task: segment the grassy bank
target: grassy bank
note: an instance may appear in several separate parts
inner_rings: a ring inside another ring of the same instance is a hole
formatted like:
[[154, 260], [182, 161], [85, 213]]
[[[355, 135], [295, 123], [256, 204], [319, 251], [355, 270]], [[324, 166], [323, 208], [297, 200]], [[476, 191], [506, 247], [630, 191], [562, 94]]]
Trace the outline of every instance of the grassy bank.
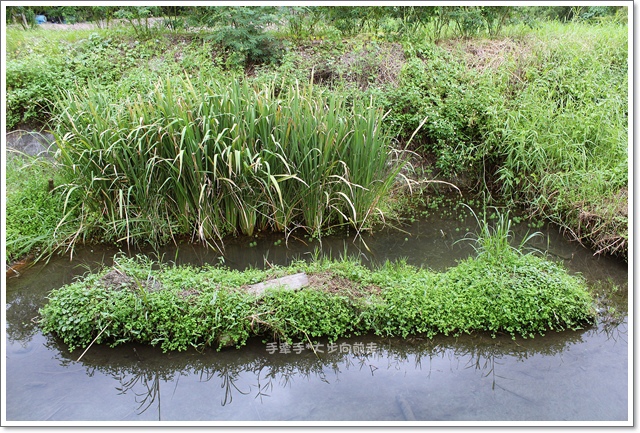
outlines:
[[626, 28], [603, 26], [592, 29], [581, 26], [564, 26], [556, 25], [537, 32], [529, 43], [531, 51], [521, 84], [522, 88], [504, 107], [503, 123], [497, 123], [488, 144], [496, 147], [499, 157], [495, 181], [503, 196], [527, 205], [535, 212], [561, 225], [574, 238], [594, 248], [596, 252], [626, 255], [628, 240], [628, 147], [628, 54]]
[[[154, 264], [146, 259], [117, 259], [114, 266], [53, 291], [41, 313], [43, 331], [54, 333], [74, 350], [94, 343], [114, 345], [130, 342], [159, 345], [165, 350], [184, 350], [188, 348], [242, 346], [250, 337], [259, 336], [290, 341], [295, 338], [311, 343], [319, 338], [334, 339], [369, 332], [382, 336], [420, 334], [430, 336], [441, 334], [454, 336], [473, 332], [504, 333], [514, 336], [532, 337], [551, 331], [580, 328], [594, 320], [593, 302], [582, 279], [569, 275], [562, 267], [539, 257], [505, 249], [499, 256], [485, 254], [464, 261], [446, 272], [438, 273], [400, 263], [389, 263], [373, 271], [352, 260], [299, 262], [285, 268], [239, 272], [217, 267], [195, 268]], [[309, 285], [297, 291], [273, 288], [260, 297], [247, 291], [247, 285], [298, 272], [305, 272], [309, 277]]]
[[[9, 29], [7, 51], [7, 120], [9, 127], [27, 124], [57, 129], [59, 139], [77, 150], [65, 156], [64, 166], [87, 168], [65, 179], [83, 207], [71, 212], [53, 239], [61, 244], [69, 242], [69, 233], [79, 234], [75, 239], [131, 240], [137, 237], [161, 241], [183, 232], [217, 243], [225, 233], [248, 233], [257, 228], [301, 227], [314, 233], [344, 222], [360, 229], [390, 205], [359, 197], [388, 187], [395, 169], [383, 170], [388, 151], [374, 150], [376, 167], [365, 167], [366, 140], [353, 144], [344, 155], [360, 154], [354, 166], [342, 156], [317, 171], [318, 178], [302, 178], [314, 163], [312, 153], [325, 154], [323, 126], [333, 128], [332, 120], [320, 119], [323, 104], [338, 108], [334, 113], [336, 123], [354, 113], [367, 117], [377, 109], [387, 114], [375, 119], [375, 133], [398, 150], [407, 146], [417, 154], [419, 163], [405, 171], [417, 179], [447, 180], [497, 202], [511, 202], [562, 226], [568, 236], [590, 246], [598, 253], [628, 255], [628, 35], [626, 22], [619, 16], [588, 22], [539, 21], [530, 26], [507, 23], [487, 36], [476, 30], [463, 36], [447, 25], [436, 33], [437, 18], [423, 25], [392, 17], [380, 18], [376, 27], [349, 28], [339, 18], [311, 23], [300, 10], [301, 27], [276, 26], [247, 40], [236, 52], [214, 35], [232, 30], [218, 26], [208, 30], [155, 28], [142, 34], [125, 25], [106, 29], [54, 31]], [[235, 170], [228, 183], [218, 175], [200, 176], [199, 160], [183, 157], [180, 171], [151, 168], [157, 157], [168, 163], [180, 155], [198, 154], [207, 132], [222, 131], [205, 125], [202, 120], [236, 115], [227, 127], [233, 150], [247, 137], [249, 145], [240, 154], [249, 167], [257, 168], [254, 157], [269, 163], [270, 171], [260, 167], [250, 177]], [[236, 97], [247, 103], [242, 113], [207, 106], [184, 87], [181, 77], [190, 76], [196, 89], [208, 82], [210, 99], [240, 89]], [[276, 122], [275, 101], [282, 101], [290, 116], [305, 124], [294, 143], [305, 147], [299, 151], [283, 146], [282, 126]], [[141, 159], [125, 151], [128, 169], [103, 156], [106, 152], [81, 152], [82, 140], [95, 149], [131, 150], [130, 144], [145, 145]], [[143, 198], [135, 192], [145, 189], [134, 180], [148, 176], [169, 179], [161, 195]], [[175, 140], [182, 147], [173, 154], [155, 155], [147, 133], [154, 128], [164, 150]], [[302, 96], [297, 107], [291, 100], [296, 81], [321, 96]], [[216, 208], [197, 215], [206, 190], [215, 196]], [[149, 101], [159, 104], [176, 123], [162, 123]], [[168, 103], [168, 82], [175, 82], [180, 102]], [[249, 126], [246, 114], [265, 119], [269, 128]], [[198, 178], [181, 191], [186, 168]], [[103, 137], [88, 130], [94, 116], [98, 118]], [[255, 129], [273, 128], [275, 140]], [[203, 186], [209, 181], [222, 188], [214, 193]], [[246, 195], [240, 191], [258, 188], [260, 196]], [[368, 173], [385, 173], [376, 184]], [[10, 235], [9, 245], [26, 244]], [[91, 182], [116, 167], [103, 181]], [[142, 126], [133, 121], [138, 114], [145, 119]], [[182, 139], [177, 125], [188, 126]], [[73, 92], [61, 99], [61, 89]]]
[[[56, 244], [61, 239], [66, 238], [73, 233], [62, 234], [58, 229], [58, 225], [65, 210], [65, 198], [55, 187], [65, 182], [53, 160], [33, 158], [21, 156], [11, 156], [6, 161], [6, 207], [5, 211], [6, 221], [5, 243], [7, 258], [9, 262], [16, 260], [30, 253], [36, 256], [50, 252], [48, 248]], [[49, 189], [52, 183], [54, 190]]]

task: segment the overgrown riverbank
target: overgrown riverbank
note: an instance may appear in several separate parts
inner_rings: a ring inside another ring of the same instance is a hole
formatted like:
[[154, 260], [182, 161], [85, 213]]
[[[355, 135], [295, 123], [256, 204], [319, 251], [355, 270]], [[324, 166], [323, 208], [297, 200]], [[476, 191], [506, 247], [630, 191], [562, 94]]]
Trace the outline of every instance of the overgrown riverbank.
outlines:
[[[579, 328], [592, 322], [595, 317], [593, 301], [582, 279], [570, 275], [560, 266], [542, 258], [505, 249], [500, 255], [482, 254], [442, 273], [412, 267], [402, 263], [389, 263], [373, 271], [352, 260], [299, 262], [285, 268], [239, 272], [211, 266], [196, 269], [182, 266], [158, 266], [146, 259], [117, 259], [114, 268], [106, 269], [51, 292], [48, 303], [41, 311], [43, 332], [54, 332], [73, 350], [95, 343], [115, 345], [130, 342], [159, 345], [165, 350], [184, 350], [191, 347], [244, 345], [248, 338], [257, 335], [289, 342], [294, 338], [312, 343], [322, 336], [331, 339], [370, 332], [385, 336], [419, 334], [459, 335], [473, 332], [504, 333], [514, 336], [533, 337], [546, 332]], [[297, 291], [274, 287], [261, 296], [248, 292], [247, 285], [303, 271], [309, 275], [309, 285]]]
[[[288, 25], [271, 25], [267, 31], [252, 29], [239, 47], [231, 46], [223, 36], [239, 36], [222, 21], [196, 28], [127, 26], [87, 30], [23, 30], [11, 26], [7, 32], [7, 118], [9, 127], [34, 124], [58, 131], [58, 138], [69, 143], [85, 140], [100, 154], [99, 136], [105, 150], [111, 148], [105, 137], [118, 141], [118, 150], [151, 138], [144, 134], [154, 126], [166, 129], [146, 114], [141, 125], [121, 121], [128, 109], [132, 115], [159, 96], [158, 79], [166, 83], [186, 77], [224, 87], [239, 82], [247, 90], [241, 100], [261, 99], [261, 89], [270, 88], [274, 96], [283, 89], [311, 84], [336, 106], [352, 107], [353, 101], [368, 101], [385, 114], [376, 130], [394, 149], [415, 151], [420, 163], [401, 172], [416, 181], [444, 180], [485, 197], [485, 204], [511, 202], [562, 226], [567, 235], [594, 248], [594, 252], [627, 256], [628, 243], [628, 34], [624, 14], [564, 23], [541, 20], [529, 27], [513, 19], [483, 35], [479, 30], [452, 31], [459, 16], [430, 16], [424, 22], [394, 15], [390, 9], [372, 25], [347, 27], [343, 18], [319, 14], [313, 24], [314, 10], [289, 10]], [[364, 175], [365, 170], [350, 165], [342, 156], [314, 182], [326, 185], [307, 196], [297, 186], [311, 183], [297, 174], [304, 164], [291, 150], [274, 151], [267, 146], [283, 143], [263, 135], [253, 142], [246, 166], [256, 168], [251, 158], [269, 153], [285, 169], [266, 172], [240, 185], [226, 183], [229, 214], [220, 219], [210, 212], [195, 215], [205, 191], [213, 192], [210, 176], [201, 176], [188, 184], [189, 194], [171, 189], [164, 204], [133, 191], [142, 190], [140, 170], [148, 170], [156, 159], [151, 142], [133, 172], [108, 157], [85, 165], [87, 153], [78, 152], [61, 166], [54, 162], [26, 183], [10, 184], [20, 176], [17, 163], [7, 166], [7, 256], [14, 259], [36, 248], [46, 250], [80, 241], [137, 241], [147, 238], [165, 241], [178, 233], [218, 242], [224, 233], [249, 232], [255, 226], [301, 228], [318, 235], [339, 223], [368, 229], [362, 222], [396, 217], [403, 209], [393, 209], [394, 203], [354, 199], [373, 185], [370, 174], [356, 181], [337, 168], [346, 163], [349, 176]], [[184, 126], [195, 121], [174, 153], [160, 158], [192, 162], [188, 150], [206, 145], [213, 149], [216, 136], [207, 136], [202, 117], [188, 118], [206, 106], [204, 99], [186, 98], [172, 108], [180, 108]], [[241, 114], [226, 127], [239, 139], [248, 136], [252, 121], [271, 124], [276, 113], [255, 109], [253, 121]], [[395, 168], [381, 170], [389, 161], [381, 158], [371, 170], [387, 188]], [[320, 152], [318, 125], [311, 125], [299, 141]], [[100, 126], [100, 131], [73, 131], [83, 117]], [[347, 143], [342, 155], [366, 154], [362, 143]], [[247, 199], [240, 190], [257, 187], [267, 195]], [[176, 139], [183, 131], [158, 132], [163, 140]], [[52, 176], [57, 187], [54, 194], [43, 195]], [[207, 155], [232, 162], [221, 149]], [[65, 112], [73, 122], [49, 121]], [[85, 105], [69, 101], [94, 101], [95, 114]], [[38, 224], [21, 224], [32, 211]], [[114, 111], [105, 111], [99, 101], [112, 104]], [[474, 9], [451, 9], [471, 16]], [[117, 178], [98, 181], [108, 171]], [[315, 207], [299, 199], [315, 197]], [[86, 167], [81, 177], [72, 167]], [[168, 179], [183, 181], [183, 177], [166, 174]], [[72, 93], [60, 99], [61, 88]], [[92, 187], [109, 183], [110, 189]], [[387, 151], [372, 151], [386, 157]], [[291, 116], [303, 115], [293, 109]]]

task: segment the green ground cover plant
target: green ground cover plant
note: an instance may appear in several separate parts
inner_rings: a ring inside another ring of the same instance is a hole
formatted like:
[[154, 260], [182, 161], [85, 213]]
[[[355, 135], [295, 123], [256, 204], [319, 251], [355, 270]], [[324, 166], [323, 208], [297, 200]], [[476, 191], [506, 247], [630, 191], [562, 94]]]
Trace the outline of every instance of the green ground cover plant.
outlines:
[[[385, 264], [374, 271], [351, 259], [297, 262], [287, 267], [240, 272], [212, 266], [196, 268], [155, 264], [144, 258], [117, 258], [114, 267], [85, 277], [50, 293], [48, 303], [40, 310], [43, 332], [56, 334], [73, 350], [96, 344], [116, 345], [127, 342], [158, 345], [165, 351], [191, 348], [241, 346], [251, 337], [259, 336], [290, 341], [295, 338], [311, 343], [321, 338], [334, 339], [369, 332], [381, 335], [458, 335], [475, 332], [501, 333], [528, 338], [555, 330], [578, 329], [592, 322], [595, 316], [593, 301], [581, 277], [570, 275], [559, 265], [540, 257], [506, 249], [499, 256], [487, 255], [467, 259], [445, 272], [438, 273], [413, 267], [401, 262]], [[274, 287], [259, 297], [246, 291], [247, 285], [298, 272], [307, 272], [311, 284], [297, 292]]]

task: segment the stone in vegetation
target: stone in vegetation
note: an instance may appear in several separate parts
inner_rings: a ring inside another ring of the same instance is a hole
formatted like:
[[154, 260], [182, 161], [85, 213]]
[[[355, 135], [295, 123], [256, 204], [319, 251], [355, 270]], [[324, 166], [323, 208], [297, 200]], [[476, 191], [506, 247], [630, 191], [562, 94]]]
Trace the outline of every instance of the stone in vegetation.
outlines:
[[291, 275], [267, 281], [249, 286], [247, 291], [259, 295], [263, 294], [268, 288], [281, 288], [285, 290], [297, 290], [303, 288], [309, 284], [308, 276], [304, 273], [299, 273]]

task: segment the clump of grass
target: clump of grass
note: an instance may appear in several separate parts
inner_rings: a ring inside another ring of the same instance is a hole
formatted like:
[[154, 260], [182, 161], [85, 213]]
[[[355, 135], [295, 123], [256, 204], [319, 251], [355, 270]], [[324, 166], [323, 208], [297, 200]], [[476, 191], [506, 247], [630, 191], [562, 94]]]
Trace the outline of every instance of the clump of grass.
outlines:
[[[582, 278], [570, 275], [559, 265], [533, 255], [522, 255], [509, 249], [499, 262], [486, 255], [469, 259], [443, 273], [412, 267], [403, 262], [388, 263], [376, 270], [365, 268], [360, 262], [345, 258], [338, 261], [323, 259], [308, 263], [298, 262], [286, 267], [265, 271], [253, 269], [242, 272], [211, 266], [196, 269], [182, 266], [154, 265], [147, 259], [116, 258], [116, 269], [105, 269], [51, 292], [48, 303], [40, 310], [43, 331], [57, 334], [72, 350], [95, 343], [115, 345], [127, 342], [160, 345], [163, 350], [185, 350], [192, 347], [244, 345], [249, 337], [261, 335], [291, 341], [292, 337], [311, 341], [323, 336], [332, 340], [366, 332], [404, 336], [421, 333], [429, 337], [439, 334], [455, 336], [473, 332], [506, 333], [513, 336], [531, 337], [553, 330], [578, 329], [594, 320], [593, 300]], [[311, 284], [297, 292], [274, 287], [260, 297], [247, 291], [246, 285], [302, 271], [309, 275]]]
[[[484, 210], [482, 220], [480, 220], [474, 210], [469, 206], [463, 203], [473, 216], [477, 224], [477, 233], [468, 232], [465, 237], [455, 242], [466, 241], [470, 241], [478, 257], [485, 256], [492, 260], [501, 260], [510, 254], [523, 254], [527, 243], [536, 237], [544, 235], [540, 232], [535, 232], [524, 237], [518, 245], [513, 245], [513, 240], [512, 221], [509, 210], [505, 212], [500, 212], [496, 207], [489, 207]], [[489, 218], [487, 211], [491, 209], [494, 211]], [[496, 220], [490, 222], [488, 219]]]
[[39, 256], [51, 253], [57, 246], [56, 239], [63, 239], [66, 234], [58, 229], [59, 217], [63, 212], [65, 198], [57, 187], [62, 181], [58, 168], [54, 162], [48, 159], [31, 157], [16, 154], [9, 156], [6, 162], [6, 182], [7, 186], [6, 201], [6, 225], [5, 242], [8, 261], [16, 260], [29, 253]]
[[59, 103], [61, 114], [56, 131], [61, 163], [68, 176], [67, 195], [81, 197], [76, 211], [80, 214], [81, 226], [78, 235], [97, 230], [105, 238], [132, 243], [144, 241], [158, 244], [183, 233], [219, 247], [223, 235], [235, 233], [250, 235], [259, 230], [289, 231], [299, 227], [315, 235], [334, 226], [349, 225], [360, 231], [368, 229], [380, 214], [381, 204], [394, 182], [402, 164], [390, 154], [389, 139], [380, 128], [382, 114], [372, 101], [359, 98], [349, 101], [310, 85], [296, 85], [280, 89], [275, 81], [258, 89], [245, 81], [209, 81], [184, 78], [167, 78], [158, 81], [149, 94], [121, 98], [107, 91], [89, 87], [84, 91], [70, 92]]

